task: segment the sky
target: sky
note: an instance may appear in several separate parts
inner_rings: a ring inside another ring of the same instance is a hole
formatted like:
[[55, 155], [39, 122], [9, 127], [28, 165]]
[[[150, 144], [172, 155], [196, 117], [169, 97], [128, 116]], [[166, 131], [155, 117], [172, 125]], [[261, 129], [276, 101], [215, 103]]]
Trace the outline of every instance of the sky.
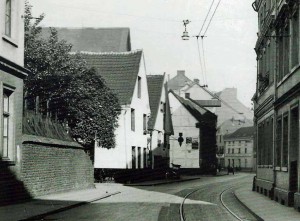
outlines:
[[[144, 52], [147, 74], [163, 74], [164, 72], [172, 78], [176, 75], [177, 70], [185, 70], [187, 77], [200, 79], [200, 84], [207, 84], [209, 90], [217, 92], [229, 87], [237, 88], [239, 100], [251, 108], [251, 98], [255, 92], [256, 76], [256, 57], [254, 49], [257, 36], [257, 14], [251, 7], [253, 0], [222, 0], [217, 8], [218, 0], [99, 0], [74, 0], [70, 1], [52, 0], [28, 0], [33, 7], [33, 16], [37, 16], [44, 12], [46, 16], [40, 26], [47, 27], [130, 27], [132, 49], [142, 49]], [[200, 36], [203, 34], [216, 7], [216, 12], [202, 40], [195, 37], [200, 31], [208, 11], [213, 1], [212, 10], [208, 17]], [[183, 21], [187, 19], [191, 21], [186, 27], [191, 40], [183, 41], [181, 37], [184, 30]]]

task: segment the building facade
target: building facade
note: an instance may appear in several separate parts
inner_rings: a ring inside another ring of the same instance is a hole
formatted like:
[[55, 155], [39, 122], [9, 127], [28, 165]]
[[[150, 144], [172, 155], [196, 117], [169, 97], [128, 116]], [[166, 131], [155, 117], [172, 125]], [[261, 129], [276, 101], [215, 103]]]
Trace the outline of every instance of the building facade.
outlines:
[[0, 178], [0, 205], [4, 201], [9, 201], [22, 196], [17, 196], [12, 189], [21, 177], [21, 172], [20, 167], [21, 163], [20, 154], [22, 143], [22, 126], [23, 92], [23, 80], [29, 72], [23, 68], [24, 64], [24, 22], [21, 17], [24, 11], [24, 1], [18, 1], [6, 0], [0, 2], [0, 32], [1, 36], [0, 43], [0, 101], [1, 105], [0, 112], [0, 120], [1, 124], [0, 131], [0, 167], [1, 171]]
[[253, 126], [253, 121], [248, 119], [242, 120], [237, 120], [233, 118], [225, 121], [217, 127], [216, 138], [216, 142], [218, 147], [218, 151], [217, 153], [219, 165], [222, 167], [225, 167], [225, 143], [224, 136], [228, 135], [240, 128], [246, 127]]
[[200, 169], [204, 172], [213, 172], [213, 170], [216, 165], [216, 148], [215, 137], [217, 117], [213, 113], [197, 104], [196, 102], [190, 99], [186, 99], [179, 96], [172, 90], [169, 93], [169, 97], [171, 110], [171, 114], [174, 131], [174, 135], [170, 137], [170, 163], [178, 164], [185, 169]]
[[170, 160], [169, 159], [169, 153], [170, 149], [169, 136], [173, 134], [172, 122], [170, 117], [169, 104], [167, 90], [168, 92], [166, 75], [164, 74], [162, 75], [147, 75], [147, 80], [151, 113], [148, 123], [147, 133], [151, 134], [150, 135], [150, 144], [148, 145], [151, 152], [151, 162], [148, 164], [153, 168], [168, 168]]
[[255, 165], [253, 154], [253, 144], [254, 132], [254, 128], [253, 126], [251, 127], [245, 127], [238, 129], [232, 133], [224, 136], [224, 142], [225, 146], [224, 150], [225, 160], [224, 158], [225, 167], [229, 166], [235, 168], [236, 170], [251, 171], [254, 169]]
[[82, 53], [83, 58], [86, 60], [88, 65], [97, 69], [99, 73], [105, 80], [107, 84], [118, 97], [121, 105], [121, 113], [118, 119], [118, 127], [115, 132], [115, 147], [104, 147], [99, 143], [95, 141], [94, 164], [94, 168], [125, 169], [139, 169], [147, 167], [149, 154], [148, 141], [149, 135], [147, 132], [147, 122], [150, 115], [150, 108], [147, 81], [143, 60], [142, 51], [102, 53]]
[[258, 37], [255, 48], [257, 55], [257, 61], [258, 65], [257, 74], [257, 87], [256, 92], [253, 98], [254, 103], [255, 115], [256, 141], [255, 145], [257, 149], [257, 169], [256, 190], [261, 193], [287, 206], [293, 206], [299, 210], [300, 206], [299, 160], [299, 108], [300, 92], [299, 45], [299, 2], [288, 0], [256, 0], [252, 5], [254, 10], [258, 12]]

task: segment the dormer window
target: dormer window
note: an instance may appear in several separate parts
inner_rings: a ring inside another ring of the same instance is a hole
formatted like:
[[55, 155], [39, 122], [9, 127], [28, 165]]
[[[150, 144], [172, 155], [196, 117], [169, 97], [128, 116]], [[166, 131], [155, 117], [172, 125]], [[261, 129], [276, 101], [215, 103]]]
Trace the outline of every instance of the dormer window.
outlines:
[[11, 0], [6, 0], [6, 4], [5, 17], [5, 35], [9, 37], [11, 37]]

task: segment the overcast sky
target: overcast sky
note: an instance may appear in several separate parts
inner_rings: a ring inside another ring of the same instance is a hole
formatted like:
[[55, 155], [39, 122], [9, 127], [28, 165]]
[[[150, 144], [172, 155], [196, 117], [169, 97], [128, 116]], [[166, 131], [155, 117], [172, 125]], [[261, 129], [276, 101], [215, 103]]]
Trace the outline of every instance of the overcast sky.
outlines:
[[[206, 71], [201, 71], [196, 40], [194, 36], [188, 41], [180, 40], [184, 28], [182, 20], [188, 19], [192, 22], [186, 26], [190, 36], [198, 35], [209, 8], [213, 0], [74, 0], [70, 1], [52, 0], [28, 0], [33, 7], [33, 16], [43, 13], [47, 14], [42, 24], [43, 26], [60, 27], [130, 27], [132, 49], [143, 49], [146, 63], [147, 73], [156, 74], [168, 73], [171, 78], [176, 75], [176, 70], [186, 70], [186, 74], [190, 79], [199, 78], [201, 83], [207, 83], [210, 90], [219, 91], [227, 87], [236, 87], [238, 91], [238, 97], [246, 106], [251, 107], [251, 98], [255, 92], [256, 74], [256, 62], [254, 49], [257, 29], [257, 15], [251, 7], [253, 0], [222, 0], [207, 31], [203, 41], [199, 40], [201, 56], [202, 54], [201, 46], [204, 45]], [[219, 0], [215, 0], [213, 7], [214, 10]], [[202, 55], [202, 66], [204, 67]], [[206, 79], [203, 77], [205, 72]]]

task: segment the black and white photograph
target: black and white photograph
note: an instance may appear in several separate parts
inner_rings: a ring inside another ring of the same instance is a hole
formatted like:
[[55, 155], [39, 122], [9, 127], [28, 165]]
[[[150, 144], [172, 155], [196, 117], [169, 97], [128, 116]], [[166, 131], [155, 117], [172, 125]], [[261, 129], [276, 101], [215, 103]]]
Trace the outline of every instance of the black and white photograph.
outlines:
[[82, 220], [95, 221], [292, 221], [300, 221], [300, 0], [35, 0], [0, 0], [0, 221], [78, 221]]

